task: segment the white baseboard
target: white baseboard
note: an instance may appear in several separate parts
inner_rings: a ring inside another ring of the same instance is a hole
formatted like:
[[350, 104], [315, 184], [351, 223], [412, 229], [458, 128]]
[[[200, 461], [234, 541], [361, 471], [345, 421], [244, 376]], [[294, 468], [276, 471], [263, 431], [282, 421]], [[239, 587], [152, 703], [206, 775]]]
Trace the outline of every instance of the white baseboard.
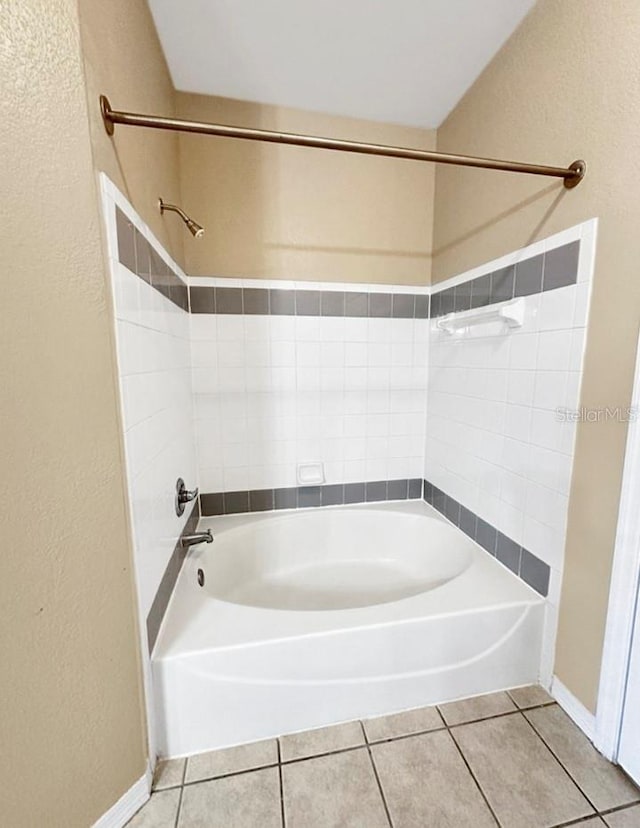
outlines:
[[149, 799], [151, 786], [151, 770], [148, 765], [145, 774], [104, 814], [94, 824], [91, 828], [122, 828], [145, 803]]
[[589, 739], [593, 742], [595, 734], [595, 725], [596, 721], [595, 717], [562, 683], [555, 675], [551, 685], [551, 694], [560, 706]]

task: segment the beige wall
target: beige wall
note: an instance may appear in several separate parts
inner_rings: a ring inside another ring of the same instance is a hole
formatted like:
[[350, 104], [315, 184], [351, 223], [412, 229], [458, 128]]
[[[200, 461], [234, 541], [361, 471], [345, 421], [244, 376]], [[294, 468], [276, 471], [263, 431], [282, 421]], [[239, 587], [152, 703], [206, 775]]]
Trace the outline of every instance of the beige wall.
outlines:
[[[559, 184], [535, 177], [440, 167], [436, 177], [433, 276], [437, 281], [593, 216], [600, 218], [595, 280], [581, 405], [596, 407], [629, 404], [640, 311], [640, 110], [637, 105], [640, 44], [640, 6], [636, 0], [542, 0], [443, 124], [438, 134], [438, 149], [561, 165], [583, 156], [588, 162], [588, 176], [576, 190], [567, 191]], [[571, 497], [556, 669], [559, 678], [591, 711], [595, 709], [626, 432], [624, 424], [586, 424], [579, 427]]]
[[105, 172], [122, 191], [161, 242], [179, 264], [183, 264], [184, 225], [173, 215], [161, 217], [157, 206], [159, 197], [170, 202], [181, 202], [178, 162], [178, 136], [174, 133], [118, 126], [112, 139], [106, 134], [99, 111], [98, 100], [100, 94], [107, 95], [113, 108], [169, 116], [174, 114], [175, 94], [147, 4], [144, 0], [79, 0], [82, 45], [85, 65], [88, 104], [96, 168]]
[[2, 160], [3, 217], [0, 226], [0, 272], [2, 276], [0, 455], [5, 497], [0, 516], [2, 544], [0, 583], [2, 676], [0, 680], [0, 779], [0, 823], [15, 828], [87, 828], [145, 772], [145, 744], [128, 530], [126, 514], [112, 332], [89, 133], [75, 0], [5, 0], [0, 6], [0, 156]]
[[[429, 282], [433, 198], [434, 168], [431, 164], [202, 136], [180, 135], [180, 159], [184, 208], [206, 227], [206, 236], [196, 243], [188, 238], [185, 243], [186, 271], [193, 275], [216, 275], [229, 277], [421, 284]], [[435, 132], [209, 97], [178, 93], [178, 112], [181, 117], [236, 125], [430, 149], [435, 147]]]

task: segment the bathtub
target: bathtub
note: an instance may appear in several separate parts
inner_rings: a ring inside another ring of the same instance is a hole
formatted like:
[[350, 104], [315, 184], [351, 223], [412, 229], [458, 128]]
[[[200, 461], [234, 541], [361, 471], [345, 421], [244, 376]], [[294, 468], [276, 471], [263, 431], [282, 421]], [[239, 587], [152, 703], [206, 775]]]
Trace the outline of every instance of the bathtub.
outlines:
[[191, 548], [181, 572], [152, 657], [154, 697], [161, 754], [172, 758], [349, 720], [374, 716], [536, 682], [539, 671], [545, 600], [422, 501], [401, 502], [230, 516], [202, 519], [198, 529], [212, 528], [214, 543]]

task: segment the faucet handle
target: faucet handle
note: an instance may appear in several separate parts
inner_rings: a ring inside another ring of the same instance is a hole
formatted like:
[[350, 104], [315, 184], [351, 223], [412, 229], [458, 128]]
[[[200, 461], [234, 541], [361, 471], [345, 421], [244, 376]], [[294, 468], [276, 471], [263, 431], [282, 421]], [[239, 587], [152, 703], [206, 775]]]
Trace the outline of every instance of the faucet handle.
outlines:
[[199, 489], [197, 487], [193, 490], [188, 490], [184, 489], [178, 493], [178, 498], [180, 503], [184, 503], [189, 502], [193, 500], [197, 497], [199, 493]]
[[176, 483], [175, 506], [176, 515], [181, 516], [184, 512], [185, 508], [185, 504], [198, 498], [199, 490], [197, 487], [193, 490], [187, 490], [186, 486], [182, 478], [178, 478]]

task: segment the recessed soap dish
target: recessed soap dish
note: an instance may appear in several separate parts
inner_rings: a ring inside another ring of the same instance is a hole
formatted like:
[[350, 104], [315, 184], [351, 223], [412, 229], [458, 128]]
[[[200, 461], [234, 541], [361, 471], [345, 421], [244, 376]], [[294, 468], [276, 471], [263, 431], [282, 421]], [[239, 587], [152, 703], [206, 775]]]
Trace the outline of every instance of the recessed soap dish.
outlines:
[[311, 462], [309, 463], [302, 463], [297, 465], [297, 483], [302, 486], [319, 485], [325, 482], [324, 466], [322, 462]]

